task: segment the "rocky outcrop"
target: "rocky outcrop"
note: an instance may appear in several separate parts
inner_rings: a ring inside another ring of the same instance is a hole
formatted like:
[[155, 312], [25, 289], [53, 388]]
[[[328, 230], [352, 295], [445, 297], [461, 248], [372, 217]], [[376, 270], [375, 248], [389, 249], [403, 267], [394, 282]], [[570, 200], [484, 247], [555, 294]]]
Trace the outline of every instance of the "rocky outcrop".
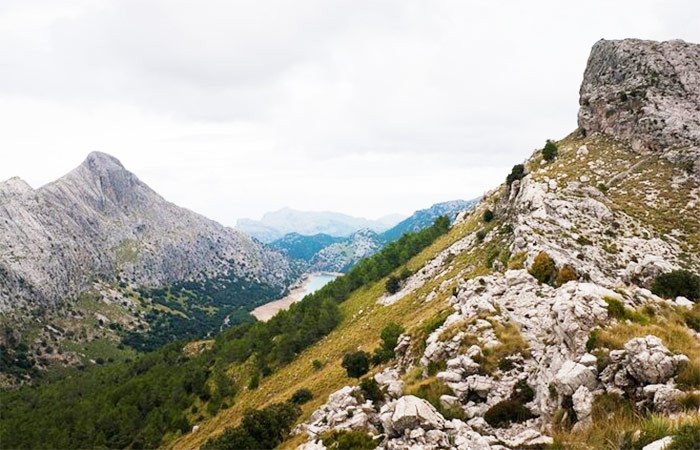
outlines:
[[578, 116], [579, 127], [587, 133], [602, 132], [622, 141], [629, 142], [633, 148], [659, 151], [671, 148], [700, 145], [700, 45], [687, 43], [679, 40], [660, 42], [627, 39], [618, 41], [601, 40], [593, 46], [580, 90], [580, 108]]
[[658, 337], [650, 335], [645, 337], [633, 339], [626, 343], [623, 350], [610, 351], [610, 363], [601, 374], [601, 380], [609, 391], [620, 391], [642, 385], [665, 383], [674, 376], [680, 363], [689, 359], [684, 355], [674, 355], [666, 348]]
[[154, 287], [179, 280], [229, 273], [252, 282], [277, 286], [281, 292], [290, 280], [293, 270], [286, 258], [247, 236], [166, 201], [130, 172], [117, 159], [102, 153], [91, 153], [81, 165], [57, 181], [35, 190], [19, 179], [12, 179], [0, 184], [0, 275], [0, 310], [7, 311], [23, 304], [51, 304], [76, 296], [96, 278], [113, 281], [119, 278], [132, 281], [137, 285]]

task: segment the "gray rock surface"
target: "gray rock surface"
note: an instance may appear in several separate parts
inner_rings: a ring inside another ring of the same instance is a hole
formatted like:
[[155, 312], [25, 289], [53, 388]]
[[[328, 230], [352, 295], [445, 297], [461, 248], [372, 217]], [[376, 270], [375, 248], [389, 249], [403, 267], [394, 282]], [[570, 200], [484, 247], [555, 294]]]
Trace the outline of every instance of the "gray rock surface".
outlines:
[[593, 46], [580, 90], [580, 107], [578, 118], [579, 127], [587, 133], [602, 132], [629, 143], [636, 149], [661, 150], [677, 147], [696, 146], [700, 143], [700, 45], [688, 43], [679, 40], [660, 42], [627, 39], [618, 41], [600, 40]]

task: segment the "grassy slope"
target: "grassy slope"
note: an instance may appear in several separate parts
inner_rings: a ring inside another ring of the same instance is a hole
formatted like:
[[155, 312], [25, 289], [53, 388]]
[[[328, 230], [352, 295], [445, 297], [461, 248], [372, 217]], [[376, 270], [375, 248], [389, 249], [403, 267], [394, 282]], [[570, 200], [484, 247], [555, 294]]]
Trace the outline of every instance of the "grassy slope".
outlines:
[[[357, 380], [348, 378], [340, 364], [344, 353], [360, 349], [371, 352], [379, 345], [381, 329], [391, 322], [398, 322], [409, 332], [416, 330], [424, 322], [449, 307], [446, 300], [451, 294], [453, 285], [440, 291], [439, 287], [445, 276], [435, 279], [393, 305], [387, 307], [376, 304], [376, 300], [385, 292], [383, 280], [362, 288], [341, 304], [343, 319], [340, 325], [328, 336], [299, 355], [293, 362], [262, 381], [257, 389], [240, 393], [235, 400], [234, 405], [201, 425], [199, 431], [189, 434], [173, 444], [176, 449], [196, 448], [210, 437], [219, 434], [227, 427], [236, 425], [243, 410], [250, 407], [259, 408], [269, 404], [286, 400], [298, 389], [305, 388], [310, 389], [314, 395], [314, 399], [303, 407], [302, 421], [327, 400], [328, 395], [348, 384], [357, 384]], [[470, 219], [456, 226], [409, 262], [408, 267], [415, 272], [438, 253], [475, 230], [479, 225], [474, 213]], [[470, 253], [465, 252], [451, 262], [447, 278], [465, 267], [472, 267], [471, 276], [486, 272], [483, 262], [486, 256], [480, 252]], [[315, 358], [324, 363], [324, 367], [318, 371], [313, 369], [312, 362]], [[434, 288], [438, 293], [438, 297], [429, 302], [423, 301]], [[299, 443], [297, 437], [284, 444], [282, 448], [292, 448]]]

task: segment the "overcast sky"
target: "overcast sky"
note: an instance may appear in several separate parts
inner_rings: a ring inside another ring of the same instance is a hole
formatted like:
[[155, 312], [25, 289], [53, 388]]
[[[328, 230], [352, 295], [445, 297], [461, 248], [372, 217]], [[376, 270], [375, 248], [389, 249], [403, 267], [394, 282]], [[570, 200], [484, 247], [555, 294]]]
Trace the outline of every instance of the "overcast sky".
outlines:
[[392, 212], [408, 213], [441, 200], [474, 198], [501, 182], [510, 169], [550, 138], [562, 138], [576, 128], [578, 90], [590, 48], [597, 39], [638, 38], [700, 42], [700, 1], [461, 1], [259, 0], [244, 1], [116, 0], [0, 0], [0, 180], [19, 175], [36, 188], [68, 172], [94, 150], [111, 153], [165, 198], [227, 224], [286, 206], [307, 210], [330, 210], [373, 218]]

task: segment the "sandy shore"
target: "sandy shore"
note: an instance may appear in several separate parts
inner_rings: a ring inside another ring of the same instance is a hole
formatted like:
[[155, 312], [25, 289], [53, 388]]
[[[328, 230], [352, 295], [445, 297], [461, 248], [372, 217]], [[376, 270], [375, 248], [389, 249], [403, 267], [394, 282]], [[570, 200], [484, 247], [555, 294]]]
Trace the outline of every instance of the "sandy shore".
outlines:
[[291, 289], [288, 295], [283, 298], [269, 302], [254, 309], [251, 313], [254, 316], [260, 321], [266, 321], [273, 317], [279, 311], [289, 308], [290, 305], [302, 299], [307, 294], [307, 289], [314, 276], [327, 275], [342, 276], [342, 273], [328, 272], [316, 272], [311, 273], [305, 274], [301, 280], [296, 283]]

